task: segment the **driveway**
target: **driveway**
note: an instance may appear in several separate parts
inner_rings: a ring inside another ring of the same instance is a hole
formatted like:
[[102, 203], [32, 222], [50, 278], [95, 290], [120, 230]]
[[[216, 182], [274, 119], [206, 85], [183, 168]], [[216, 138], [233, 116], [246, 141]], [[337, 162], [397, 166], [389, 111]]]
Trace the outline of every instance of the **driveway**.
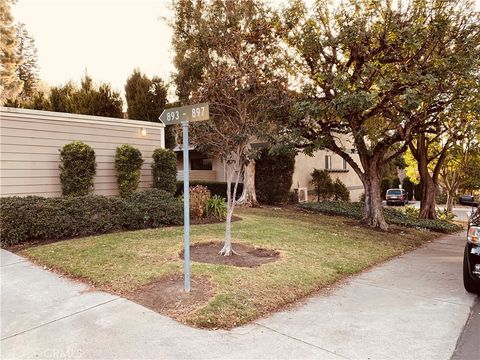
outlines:
[[231, 331], [210, 331], [190, 328], [122, 298], [101, 292], [89, 291], [86, 285], [65, 279], [32, 264], [22, 258], [2, 250], [1, 257], [1, 359], [143, 359], [150, 358], [173, 359], [386, 359], [450, 359], [471, 312], [476, 297], [463, 291], [461, 278], [464, 235], [450, 235], [433, 242], [422, 248], [383, 264], [352, 278], [331, 290], [328, 294], [314, 296], [292, 310], [280, 312]]

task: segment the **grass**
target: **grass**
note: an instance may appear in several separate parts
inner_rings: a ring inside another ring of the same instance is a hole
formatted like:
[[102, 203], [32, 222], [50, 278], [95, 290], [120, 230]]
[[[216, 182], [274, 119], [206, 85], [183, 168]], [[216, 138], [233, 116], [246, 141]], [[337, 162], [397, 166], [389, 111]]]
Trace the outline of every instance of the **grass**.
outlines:
[[[279, 261], [254, 268], [241, 268], [230, 266], [192, 262], [192, 274], [208, 277], [214, 286], [215, 294], [208, 303], [180, 317], [181, 320], [194, 326], [213, 328], [229, 328], [246, 323], [304, 297], [342, 278], [417, 247], [436, 236], [432, 233], [410, 229], [402, 229], [388, 234], [353, 225], [344, 218], [302, 212], [297, 210], [269, 209], [241, 209], [236, 213], [244, 219], [233, 224], [233, 238], [235, 242], [245, 243], [280, 251], [281, 257]], [[183, 230], [180, 226], [167, 228], [117, 233], [57, 242], [24, 249], [20, 253], [41, 264], [72, 277], [83, 279], [98, 288], [120, 294], [127, 294], [165, 274], [181, 273], [183, 264], [178, 255], [183, 245]], [[192, 243], [223, 239], [224, 224], [193, 225], [191, 235]]]

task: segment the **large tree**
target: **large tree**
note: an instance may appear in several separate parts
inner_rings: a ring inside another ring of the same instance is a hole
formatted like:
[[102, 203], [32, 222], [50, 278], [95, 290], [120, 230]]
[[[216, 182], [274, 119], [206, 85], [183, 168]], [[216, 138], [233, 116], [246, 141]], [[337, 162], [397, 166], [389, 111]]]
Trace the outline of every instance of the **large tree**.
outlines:
[[10, 9], [10, 4], [14, 2], [10, 0], [0, 0], [0, 105], [3, 105], [7, 99], [15, 99], [22, 89], [22, 82], [17, 75], [16, 70], [23, 60], [19, 56], [18, 58], [16, 51], [18, 42], [12, 16]]
[[[150, 78], [144, 74], [139, 69], [135, 69], [126, 81], [125, 90], [125, 96], [127, 104], [127, 113], [129, 119], [134, 119], [155, 122], [160, 122], [159, 117], [162, 112], [166, 108], [168, 89], [162, 79], [156, 76]], [[171, 127], [167, 127], [165, 133], [165, 142], [167, 148], [173, 148], [175, 145]]]
[[[177, 78], [179, 91], [191, 102], [209, 101], [210, 105], [210, 122], [200, 123], [192, 129], [192, 139], [199, 149], [218, 157], [224, 162], [227, 178], [227, 199], [228, 209], [226, 222], [225, 243], [220, 253], [226, 256], [233, 254], [231, 243], [231, 221], [237, 201], [236, 196], [237, 185], [253, 153], [252, 144], [275, 129], [274, 113], [282, 106], [287, 94], [287, 84], [286, 77], [279, 73], [277, 39], [270, 10], [260, 2], [252, 0], [232, 1], [213, 0], [204, 2], [182, 1], [176, 2], [176, 23], [174, 43], [176, 51], [176, 64], [179, 71]], [[200, 64], [198, 68], [189, 63], [190, 59]], [[192, 94], [187, 96], [184, 92]]]
[[[441, 0], [403, 1], [355, 0], [345, 1], [334, 11], [326, 1], [317, 0], [311, 10], [300, 1], [296, 1], [284, 11], [283, 26], [284, 39], [291, 49], [292, 72], [296, 78], [295, 84], [302, 90], [303, 98], [297, 105], [297, 118], [293, 122], [289, 131], [296, 136], [299, 144], [310, 149], [328, 148], [347, 161], [361, 179], [365, 189], [365, 222], [373, 227], [388, 228], [384, 218], [380, 190], [380, 171], [384, 165], [401, 154], [428, 116], [443, 111], [445, 107], [444, 95], [471, 72], [478, 49], [478, 15], [466, 1]], [[352, 146], [341, 142], [339, 134], [348, 134], [353, 142]], [[353, 151], [359, 154], [360, 164], [356, 163], [350, 155]]]
[[[236, 71], [242, 67], [254, 66], [258, 67], [258, 71], [271, 77], [279, 76], [279, 81], [282, 81], [281, 66], [279, 59], [281, 48], [273, 27], [275, 16], [272, 9], [267, 10], [262, 1], [256, 0], [218, 0], [204, 1], [181, 0], [176, 2], [174, 6], [176, 11], [173, 42], [175, 49], [174, 63], [177, 69], [174, 78], [178, 97], [181, 102], [188, 102], [191, 98], [193, 93], [203, 86], [206, 75], [211, 67], [212, 63], [216, 64], [219, 50], [223, 52], [222, 57], [230, 57], [231, 65]], [[242, 176], [243, 180], [243, 192], [239, 200], [239, 205], [254, 206], [258, 204], [255, 191], [255, 155], [249, 150], [248, 162]], [[263, 133], [249, 139], [249, 149], [254, 142], [261, 142], [266, 140], [274, 127], [265, 128]], [[270, 111], [273, 116], [273, 109], [258, 109], [263, 112]], [[280, 117], [271, 116], [269, 120], [273, 122]], [[260, 52], [252, 56], [252, 48]], [[247, 79], [251, 70], [245, 69]], [[264, 17], [261, 22], [259, 17]]]
[[24, 24], [22, 23], [17, 23], [15, 27], [16, 31], [17, 41], [16, 53], [18, 58], [22, 59], [21, 63], [17, 66], [16, 73], [18, 78], [23, 82], [23, 86], [22, 90], [18, 96], [21, 101], [32, 97], [37, 89], [38, 81], [39, 83], [37, 51], [33, 37], [29, 34]]

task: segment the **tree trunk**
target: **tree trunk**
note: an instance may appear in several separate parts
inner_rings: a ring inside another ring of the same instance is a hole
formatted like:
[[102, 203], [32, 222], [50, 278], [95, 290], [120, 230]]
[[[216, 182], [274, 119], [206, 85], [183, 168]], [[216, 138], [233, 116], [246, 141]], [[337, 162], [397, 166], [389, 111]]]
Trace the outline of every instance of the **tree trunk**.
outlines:
[[259, 205], [256, 197], [255, 182], [255, 160], [251, 160], [245, 168], [244, 174], [243, 189], [242, 196], [238, 199], [237, 204], [246, 207], [255, 207]]
[[[225, 232], [225, 236], [224, 245], [218, 254], [225, 256], [230, 256], [237, 253], [233, 250], [231, 242], [231, 221], [233, 216], [234, 210], [236, 203], [236, 197], [237, 191], [241, 170], [240, 161], [239, 155], [236, 159], [237, 160], [236, 165], [238, 166], [230, 165], [225, 165], [226, 169], [230, 167], [227, 172], [227, 211]], [[235, 179], [233, 193], [231, 187], [233, 179]]]
[[437, 219], [436, 206], [436, 186], [430, 174], [422, 176], [422, 196], [420, 208], [420, 212], [419, 219]]
[[375, 164], [371, 164], [369, 169], [366, 170], [363, 182], [365, 193], [365, 213], [362, 222], [363, 222], [372, 227], [379, 228], [385, 231], [388, 230], [388, 225], [385, 220], [383, 210], [380, 188], [380, 178]]
[[232, 248], [231, 241], [231, 222], [233, 214], [233, 208], [232, 210], [228, 209], [226, 219], [226, 223], [225, 238], [224, 245], [220, 252], [220, 255], [226, 256], [230, 256], [234, 253]]
[[452, 213], [453, 211], [453, 207], [454, 203], [455, 193], [457, 191], [453, 191], [453, 194], [451, 188], [448, 192], [447, 190], [447, 199], [446, 206], [447, 212]]

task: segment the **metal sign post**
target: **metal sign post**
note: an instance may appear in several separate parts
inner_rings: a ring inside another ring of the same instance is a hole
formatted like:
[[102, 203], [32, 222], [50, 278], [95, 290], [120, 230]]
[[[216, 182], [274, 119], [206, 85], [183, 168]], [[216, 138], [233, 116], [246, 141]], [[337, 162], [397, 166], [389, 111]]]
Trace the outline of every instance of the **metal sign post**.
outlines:
[[183, 146], [183, 170], [184, 192], [184, 275], [184, 285], [185, 291], [190, 292], [190, 214], [189, 179], [189, 156], [188, 121], [183, 121], [182, 124]]
[[209, 103], [201, 103], [177, 108], [165, 109], [162, 113], [159, 118], [166, 125], [172, 125], [181, 123], [182, 127], [183, 145], [183, 170], [184, 192], [184, 276], [184, 288], [186, 292], [190, 292], [190, 208], [189, 185], [189, 145], [188, 128], [189, 122], [203, 121], [209, 119]]

